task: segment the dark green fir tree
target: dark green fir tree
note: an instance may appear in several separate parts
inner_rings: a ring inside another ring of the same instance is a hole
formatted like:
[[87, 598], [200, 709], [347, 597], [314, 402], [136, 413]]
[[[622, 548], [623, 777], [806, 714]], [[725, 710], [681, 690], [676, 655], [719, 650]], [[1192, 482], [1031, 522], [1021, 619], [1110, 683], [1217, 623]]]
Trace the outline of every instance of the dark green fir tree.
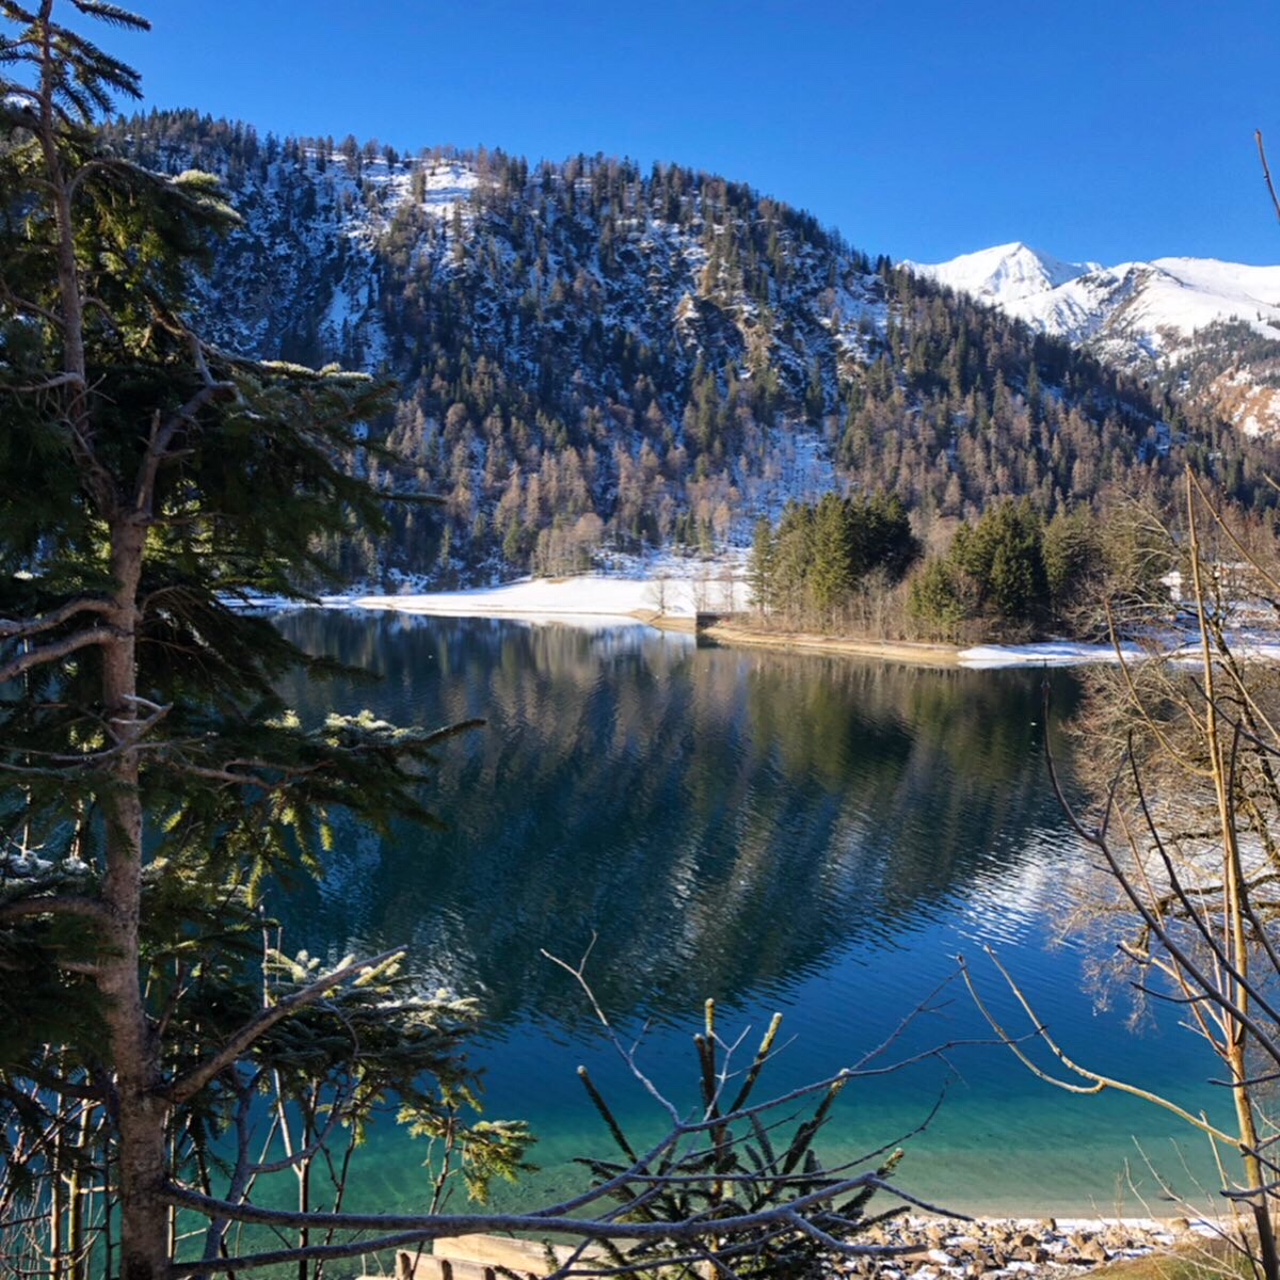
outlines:
[[[269, 621], [234, 606], [255, 593], [298, 597], [326, 571], [314, 550], [323, 539], [381, 518], [375, 493], [351, 476], [358, 426], [383, 411], [383, 390], [365, 378], [234, 359], [202, 340], [183, 316], [184, 285], [208, 238], [236, 220], [207, 175], [156, 176], [116, 154], [95, 127], [118, 99], [138, 96], [138, 76], [83, 35], [86, 18], [137, 31], [147, 23], [113, 4], [71, 0], [73, 27], [55, 20], [53, 0], [33, 6], [0, 2], [5, 78], [0, 84], [0, 814], [0, 1092], [5, 1251], [33, 1238], [12, 1222], [49, 1222], [48, 1236], [32, 1246], [54, 1273], [155, 1280], [170, 1273], [175, 1186], [213, 1192], [214, 1149], [271, 1079], [283, 1103], [311, 1109], [312, 1127], [348, 1123], [392, 1087], [425, 1128], [451, 1122], [471, 1086], [457, 1047], [472, 1017], [465, 1003], [417, 998], [396, 978], [397, 954], [323, 968], [263, 949], [259, 889], [278, 870], [313, 871], [341, 810], [368, 820], [427, 819], [419, 791], [439, 734], [401, 732], [365, 716], [302, 727], [280, 704], [273, 687], [287, 666], [323, 667], [285, 642]], [[216, 1189], [234, 1205], [247, 1196], [252, 1174], [233, 1159]], [[213, 1215], [202, 1246], [211, 1259], [222, 1253], [228, 1221]], [[514, 1156], [524, 1138], [501, 1128], [484, 1139]]]

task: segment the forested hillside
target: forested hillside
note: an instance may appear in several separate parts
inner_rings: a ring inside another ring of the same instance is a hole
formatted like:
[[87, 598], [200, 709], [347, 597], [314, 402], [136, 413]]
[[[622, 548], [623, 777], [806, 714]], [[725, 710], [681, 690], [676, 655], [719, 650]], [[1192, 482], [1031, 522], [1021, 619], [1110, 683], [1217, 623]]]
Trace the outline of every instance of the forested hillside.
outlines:
[[748, 544], [760, 516], [778, 517], [788, 498], [816, 502], [824, 492], [898, 496], [923, 540], [940, 518], [973, 518], [1004, 497], [1029, 497], [1044, 519], [1110, 485], [1149, 491], [1192, 457], [1246, 505], [1273, 500], [1260, 479], [1268, 448], [1197, 416], [1058, 341], [851, 246], [807, 215], [728, 180], [669, 165], [651, 169], [599, 156], [536, 164], [498, 152], [426, 151], [411, 157], [371, 142], [261, 137], [249, 126], [175, 112], [138, 118], [117, 126], [118, 146], [166, 173], [196, 167], [220, 174], [245, 223], [220, 247], [210, 279], [200, 289], [206, 323], [225, 345], [257, 355], [319, 364], [333, 360], [390, 374], [401, 388], [393, 417], [370, 428], [400, 459], [368, 458], [372, 475], [390, 494], [439, 496], [441, 507], [397, 503], [390, 541], [342, 548], [351, 577], [423, 576], [436, 585], [582, 568], [611, 553]]

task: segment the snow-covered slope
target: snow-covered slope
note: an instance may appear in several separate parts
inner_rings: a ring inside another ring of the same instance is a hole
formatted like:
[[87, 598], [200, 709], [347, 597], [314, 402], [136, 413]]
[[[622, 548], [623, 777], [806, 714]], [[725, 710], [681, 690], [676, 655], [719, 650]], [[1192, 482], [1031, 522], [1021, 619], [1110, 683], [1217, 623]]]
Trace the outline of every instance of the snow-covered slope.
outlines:
[[1210, 398], [1246, 432], [1280, 433], [1280, 266], [1252, 266], [1207, 259], [1172, 257], [1108, 267], [1065, 263], [1018, 243], [962, 256], [943, 264], [909, 264], [916, 272], [989, 303], [1043, 332], [1085, 347], [1104, 360], [1137, 370], [1166, 373], [1187, 392]]

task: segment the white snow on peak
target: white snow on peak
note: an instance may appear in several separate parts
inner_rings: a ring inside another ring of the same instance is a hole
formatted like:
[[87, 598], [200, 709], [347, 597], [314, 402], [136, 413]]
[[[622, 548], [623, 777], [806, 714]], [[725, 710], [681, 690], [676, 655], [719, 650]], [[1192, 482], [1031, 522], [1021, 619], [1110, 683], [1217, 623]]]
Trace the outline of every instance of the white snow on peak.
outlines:
[[964, 255], [942, 264], [903, 263], [908, 268], [941, 284], [1002, 306], [1054, 289], [1099, 268], [1097, 263], [1069, 263], [1029, 247], [1020, 241]]
[[1151, 265], [1160, 272], [1165, 282], [1176, 282], [1177, 295], [1188, 314], [1182, 325], [1184, 333], [1189, 323], [1197, 320], [1193, 327], [1200, 327], [1206, 322], [1197, 316], [1213, 310], [1215, 319], [1232, 315], [1261, 327], [1259, 331], [1276, 337], [1275, 324], [1280, 321], [1280, 266], [1251, 266], [1208, 259], [1170, 257], [1155, 260]]
[[1280, 436], [1280, 391], [1273, 385], [1275, 359], [1263, 345], [1241, 365], [1234, 338], [1226, 337], [1232, 349], [1224, 354], [1223, 335], [1212, 328], [1225, 322], [1241, 322], [1270, 342], [1280, 344], [1280, 266], [1256, 266], [1187, 257], [1167, 257], [1112, 266], [1064, 263], [1019, 244], [1000, 246], [935, 265], [904, 264], [921, 275], [967, 293], [1027, 323], [1035, 330], [1088, 349], [1103, 360], [1140, 370], [1155, 365], [1193, 367], [1202, 386], [1197, 394], [1246, 434]]
[[1124, 354], [1118, 349], [1127, 344], [1135, 353], [1155, 358], [1171, 354], [1171, 339], [1189, 338], [1198, 330], [1220, 321], [1241, 320], [1268, 338], [1280, 339], [1280, 266], [1250, 266], [1207, 259], [1168, 257], [1107, 267], [1094, 263], [1068, 264], [1015, 243], [961, 256], [947, 263], [928, 265], [907, 264], [916, 272], [997, 306], [1044, 332], [1075, 342], [1114, 348], [1108, 354]]

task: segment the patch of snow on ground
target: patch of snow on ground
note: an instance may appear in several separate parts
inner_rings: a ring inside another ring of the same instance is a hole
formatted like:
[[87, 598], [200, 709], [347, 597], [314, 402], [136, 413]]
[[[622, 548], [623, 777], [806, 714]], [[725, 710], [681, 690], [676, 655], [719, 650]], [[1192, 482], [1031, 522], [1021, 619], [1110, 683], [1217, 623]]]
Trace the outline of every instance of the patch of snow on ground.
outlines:
[[[690, 621], [699, 613], [725, 614], [749, 612], [752, 602], [746, 577], [747, 553], [742, 549], [711, 561], [665, 554], [643, 557], [617, 556], [611, 564], [611, 571], [554, 579], [528, 578], [492, 587], [445, 592], [409, 590], [399, 594], [373, 593], [325, 597], [321, 602], [328, 608], [391, 610], [426, 616], [494, 618], [595, 627], [644, 624], [655, 615]], [[1193, 631], [1171, 629], [1166, 633], [1152, 634], [1145, 645], [1126, 643], [1118, 655], [1113, 645], [1055, 641], [1018, 645], [976, 645], [958, 652], [958, 663], [969, 670], [1015, 667], [1063, 667], [1144, 660], [1158, 653], [1188, 664], [1203, 661], [1199, 638]], [[1268, 631], [1243, 628], [1233, 632], [1233, 652], [1242, 659], [1280, 664], [1280, 636]], [[297, 601], [260, 599], [228, 601], [235, 606], [268, 609], [296, 607]]]
[[[1094, 645], [1062, 641], [1053, 641], [1022, 645], [979, 645], [960, 651], [959, 663], [967, 668], [982, 669], [1018, 666], [1035, 666], [1060, 667], [1119, 661], [1115, 648], [1110, 645]], [[1146, 655], [1136, 645], [1125, 645], [1124, 660], [1139, 660]]]
[[[978, 669], [1023, 666], [1063, 667], [1101, 663], [1136, 662], [1163, 655], [1179, 663], [1198, 664], [1204, 660], [1200, 637], [1196, 633], [1171, 634], [1151, 637], [1146, 647], [1130, 642], [1123, 645], [1120, 655], [1112, 645], [1093, 645], [1059, 641], [1022, 645], [980, 645], [961, 651], [958, 659], [963, 667]], [[1272, 635], [1239, 631], [1232, 636], [1232, 652], [1240, 660], [1280, 664], [1280, 639]]]
[[422, 207], [441, 218], [451, 215], [455, 205], [467, 206], [475, 189], [479, 183], [478, 175], [468, 166], [456, 161], [441, 161], [426, 167], [425, 190]]
[[587, 618], [638, 620], [629, 615], [659, 613], [667, 617], [692, 619], [697, 613], [723, 611], [737, 603], [741, 607], [741, 584], [712, 578], [619, 578], [594, 574], [562, 579], [528, 579], [489, 589], [397, 595], [370, 595], [353, 600], [358, 607], [388, 609], [443, 616], [520, 618], [529, 620]]

